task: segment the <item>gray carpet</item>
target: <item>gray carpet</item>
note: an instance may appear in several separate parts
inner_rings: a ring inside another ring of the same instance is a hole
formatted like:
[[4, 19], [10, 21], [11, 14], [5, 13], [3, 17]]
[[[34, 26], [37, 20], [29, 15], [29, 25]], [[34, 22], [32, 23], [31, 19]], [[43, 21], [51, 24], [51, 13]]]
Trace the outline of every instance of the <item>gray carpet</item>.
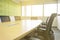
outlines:
[[[60, 40], [60, 30], [56, 29], [58, 28], [53, 28], [55, 39], [56, 40]], [[32, 36], [31, 40], [39, 40], [41, 39], [33, 38]]]
[[[54, 32], [55, 40], [60, 40], [60, 30], [59, 30], [56, 28], [52, 28]], [[30, 40], [40, 40], [40, 39], [32, 37], [31, 36]], [[27, 39], [22, 39], [25, 40]]]
[[56, 29], [58, 28], [53, 28], [55, 37], [55, 40], [60, 40], [60, 30]]

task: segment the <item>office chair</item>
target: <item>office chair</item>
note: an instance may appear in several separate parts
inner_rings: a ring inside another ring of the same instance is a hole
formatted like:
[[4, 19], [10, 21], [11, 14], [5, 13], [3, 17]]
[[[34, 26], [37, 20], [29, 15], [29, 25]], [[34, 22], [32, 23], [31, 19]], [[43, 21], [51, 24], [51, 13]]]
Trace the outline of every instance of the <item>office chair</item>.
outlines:
[[44, 26], [44, 24], [40, 25], [37, 27], [37, 31], [38, 35], [41, 40], [54, 40], [54, 33], [52, 29], [52, 25], [54, 18], [58, 15], [55, 13], [51, 15], [47, 23], [46, 22]]
[[[52, 25], [54, 18], [58, 15], [55, 13], [53, 13], [50, 17], [48, 21], [44, 24], [44, 23], [40, 25], [38, 25], [36, 30], [31, 34], [33, 35], [29, 34], [28, 37], [27, 35], [25, 39], [28, 40], [31, 40], [30, 37], [34, 37], [39, 39], [42, 40], [54, 40], [54, 33], [52, 29]], [[37, 34], [37, 36], [34, 35]], [[27, 38], [28, 38], [29, 39], [27, 39]]]
[[9, 16], [0, 16], [1, 22], [10, 22], [10, 20]]
[[47, 17], [46, 21], [41, 23], [41, 25], [46, 25], [46, 24], [48, 21], [49, 17]]

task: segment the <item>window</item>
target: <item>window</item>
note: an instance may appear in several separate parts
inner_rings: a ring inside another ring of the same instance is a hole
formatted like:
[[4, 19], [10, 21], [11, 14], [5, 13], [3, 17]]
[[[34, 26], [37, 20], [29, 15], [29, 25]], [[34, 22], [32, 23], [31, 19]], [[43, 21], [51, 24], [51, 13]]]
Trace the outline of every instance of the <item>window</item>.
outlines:
[[44, 4], [44, 16], [49, 16], [53, 13], [57, 13], [57, 4]]
[[58, 14], [60, 14], [60, 3], [58, 3]]
[[42, 16], [43, 10], [43, 5], [32, 5], [32, 16]]
[[25, 6], [22, 6], [22, 16], [25, 16]]
[[43, 10], [43, 5], [29, 5], [25, 6], [22, 6], [22, 16], [42, 16]]
[[26, 16], [31, 16], [31, 5], [27, 5], [29, 6], [26, 6]]

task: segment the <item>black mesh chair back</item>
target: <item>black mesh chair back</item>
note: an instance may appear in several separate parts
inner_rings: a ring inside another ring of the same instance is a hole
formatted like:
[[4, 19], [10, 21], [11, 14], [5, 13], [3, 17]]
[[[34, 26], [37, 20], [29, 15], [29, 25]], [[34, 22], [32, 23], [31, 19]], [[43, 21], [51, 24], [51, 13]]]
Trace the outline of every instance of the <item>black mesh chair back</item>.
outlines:
[[57, 13], [53, 13], [50, 17], [50, 18], [46, 26], [48, 27], [46, 29], [48, 32], [51, 31], [51, 29], [53, 22], [54, 19], [57, 15]]
[[1, 20], [1, 22], [10, 22], [10, 20], [9, 16], [0, 16]]

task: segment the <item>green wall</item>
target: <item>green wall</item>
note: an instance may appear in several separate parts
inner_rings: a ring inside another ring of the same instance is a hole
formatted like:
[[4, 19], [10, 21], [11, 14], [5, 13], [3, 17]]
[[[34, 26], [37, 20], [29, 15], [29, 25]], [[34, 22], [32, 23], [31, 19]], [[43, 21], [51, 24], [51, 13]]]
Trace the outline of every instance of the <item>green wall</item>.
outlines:
[[0, 0], [0, 15], [4, 15], [5, 17], [5, 15], [10, 16], [21, 16], [21, 5], [12, 1], [13, 0]]

